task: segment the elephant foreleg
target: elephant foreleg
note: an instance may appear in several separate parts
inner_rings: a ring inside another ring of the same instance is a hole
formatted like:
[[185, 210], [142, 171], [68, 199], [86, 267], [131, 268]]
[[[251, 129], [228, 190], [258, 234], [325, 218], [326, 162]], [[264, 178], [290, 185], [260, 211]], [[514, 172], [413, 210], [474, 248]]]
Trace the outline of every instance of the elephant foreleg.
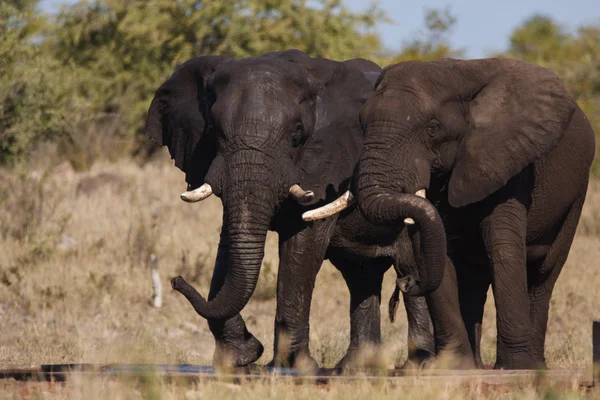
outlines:
[[460, 307], [462, 316], [467, 332], [470, 345], [474, 355], [476, 366], [479, 368], [483, 368], [480, 345], [481, 345], [481, 334], [484, 309], [488, 290], [491, 283], [491, 278], [488, 264], [471, 266], [463, 265], [457, 268]]
[[312, 295], [317, 274], [323, 262], [335, 220], [327, 220], [313, 224], [299, 232], [289, 236], [280, 232], [279, 255], [280, 261], [277, 286], [277, 306], [275, 324], [274, 357], [270, 365], [280, 367], [314, 368], [318, 366], [315, 360], [311, 357], [309, 349], [309, 320]]
[[492, 285], [497, 313], [497, 351], [496, 368], [515, 369], [527, 369], [536, 367], [532, 352], [531, 341], [533, 328], [530, 316], [530, 307], [527, 283], [528, 279], [526, 265], [526, 225], [527, 211], [525, 205], [517, 199], [510, 198], [495, 207], [489, 216], [483, 220], [482, 232], [488, 256], [491, 261], [493, 280]]
[[428, 307], [433, 325], [435, 342], [436, 356], [442, 364], [441, 368], [455, 368], [466, 369], [475, 367], [474, 357], [469, 342], [468, 337], [460, 311], [456, 273], [454, 265], [450, 259], [446, 257], [446, 265], [443, 279], [438, 289], [426, 296]]
[[407, 313], [408, 325], [408, 357], [406, 367], [413, 365], [419, 366], [425, 361], [435, 356], [435, 347], [433, 327], [430, 316], [425, 297], [419, 296], [413, 296], [403, 295], [404, 304]]
[[375, 366], [380, 363], [379, 350], [381, 343], [380, 310], [382, 281], [385, 271], [390, 267], [389, 263], [358, 263], [347, 260], [343, 261], [332, 260], [340, 270], [346, 282], [350, 292], [350, 320], [351, 324], [350, 335], [350, 343], [345, 356], [338, 363], [336, 368]]

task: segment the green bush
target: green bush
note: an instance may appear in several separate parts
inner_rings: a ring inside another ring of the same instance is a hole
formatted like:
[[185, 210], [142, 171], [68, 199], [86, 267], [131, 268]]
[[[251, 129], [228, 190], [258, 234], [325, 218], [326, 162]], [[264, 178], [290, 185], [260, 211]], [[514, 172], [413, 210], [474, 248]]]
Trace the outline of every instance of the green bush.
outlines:
[[[341, 0], [269, 0], [202, 1], [192, 0], [153, 0], [143, 1], [97, 0], [90, 2], [82, 1], [63, 8], [52, 20], [36, 10], [37, 1], [3, 3], [0, 7], [0, 58], [3, 62], [0, 72], [0, 162], [5, 163], [30, 152], [35, 144], [47, 139], [61, 143], [63, 154], [78, 168], [86, 168], [98, 157], [129, 155], [138, 151], [147, 143], [140, 135], [148, 105], [159, 84], [171, 74], [175, 66], [197, 55], [224, 54], [239, 58], [287, 48], [297, 48], [311, 55], [342, 59], [373, 55], [380, 47], [378, 35], [363, 32], [364, 28], [372, 27], [382, 16], [376, 7], [362, 13], [351, 13], [341, 5]], [[109, 121], [104, 126], [97, 121]]]
[[535, 15], [527, 20], [519, 27], [514, 30], [510, 37], [510, 46], [509, 51], [496, 55], [520, 59], [541, 65], [550, 68], [562, 79], [570, 93], [576, 100], [589, 119], [596, 134], [596, 157], [591, 172], [596, 176], [600, 176], [600, 101], [600, 25], [581, 26], [575, 33], [570, 33], [547, 16], [541, 15]]
[[[342, 0], [177, 0], [160, 0], [134, 1], [108, 0], [81, 1], [62, 8], [58, 14], [50, 16], [42, 13], [37, 6], [38, 0], [6, 0], [0, 3], [0, 165], [31, 156], [39, 143], [49, 141], [57, 143], [60, 154], [78, 169], [87, 169], [97, 158], [114, 159], [134, 155], [144, 155], [155, 150], [141, 133], [148, 105], [156, 89], [172, 72], [177, 65], [196, 55], [222, 54], [240, 58], [288, 48], [297, 48], [310, 55], [342, 60], [358, 57], [368, 58], [382, 65], [405, 60], [434, 60], [446, 57], [463, 57], [464, 50], [452, 48], [447, 37], [457, 22], [450, 9], [426, 10], [424, 34], [403, 41], [403, 47], [396, 51], [383, 50], [374, 26], [381, 21], [388, 21], [376, 4], [363, 12], [353, 13], [343, 6]], [[559, 75], [588, 116], [596, 132], [600, 136], [600, 25], [584, 26], [572, 34], [546, 16], [533, 16], [512, 32], [508, 50], [495, 56], [519, 58], [549, 67]], [[600, 177], [600, 161], [593, 165], [593, 173]]]

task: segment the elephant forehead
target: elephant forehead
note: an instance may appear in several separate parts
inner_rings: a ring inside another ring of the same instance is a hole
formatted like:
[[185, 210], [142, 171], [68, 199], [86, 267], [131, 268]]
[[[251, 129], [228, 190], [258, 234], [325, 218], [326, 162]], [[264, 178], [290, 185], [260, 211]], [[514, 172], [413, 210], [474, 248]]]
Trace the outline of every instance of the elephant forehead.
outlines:
[[300, 74], [297, 70], [297, 66], [291, 63], [282, 64], [281, 62], [274, 62], [274, 60], [267, 61], [262, 61], [252, 60], [254, 61], [239, 64], [232, 68], [222, 71], [218, 77], [220, 82], [226, 82], [229, 86], [233, 83], [235, 87], [248, 89], [253, 88], [265, 92], [275, 91], [289, 85], [290, 82], [300, 82], [305, 83], [302, 78], [307, 74]]
[[245, 115], [238, 119], [231, 127], [230, 136], [236, 145], [240, 145], [245, 148], [264, 149], [278, 142], [284, 130], [285, 125], [282, 120], [284, 117], [283, 113], [273, 113], [266, 116], [261, 116]]
[[384, 120], [405, 123], [417, 123], [424, 117], [430, 114], [437, 104], [436, 98], [426, 91], [400, 82], [399, 84], [391, 85], [385, 87], [368, 101], [363, 108], [363, 116], [367, 123]]
[[275, 134], [281, 131], [281, 129], [277, 127], [271, 127], [266, 124], [249, 124], [248, 128], [244, 130], [242, 134], [239, 137], [240, 142], [244, 144], [249, 147], [258, 148], [262, 148], [269, 147], [269, 144], [273, 142]]

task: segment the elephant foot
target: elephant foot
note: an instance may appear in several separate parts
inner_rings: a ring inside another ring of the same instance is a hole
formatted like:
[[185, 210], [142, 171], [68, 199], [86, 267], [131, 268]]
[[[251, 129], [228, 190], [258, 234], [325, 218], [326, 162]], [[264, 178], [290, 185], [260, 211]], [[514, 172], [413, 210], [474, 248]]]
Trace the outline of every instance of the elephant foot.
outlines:
[[429, 362], [435, 359], [435, 354], [429, 350], [417, 349], [409, 353], [408, 358], [402, 367], [402, 369], [410, 369], [421, 368]]
[[317, 362], [310, 354], [308, 350], [298, 352], [285, 354], [276, 354], [272, 360], [266, 365], [271, 368], [292, 368], [305, 373], [313, 372], [319, 369], [319, 366]]
[[358, 349], [349, 349], [343, 358], [339, 361], [335, 367], [335, 369], [341, 370], [364, 369], [385, 369], [386, 367], [384, 359], [381, 356], [380, 346], [363, 346]]
[[254, 335], [250, 334], [250, 337], [240, 342], [229, 342], [217, 341], [215, 351], [213, 358], [213, 366], [217, 369], [228, 369], [246, 366], [255, 362], [261, 357], [264, 351], [264, 347], [262, 344]]
[[395, 367], [396, 369], [405, 370], [417, 370], [425, 368], [427, 364], [435, 359], [435, 355], [428, 351], [420, 349], [409, 355], [408, 359], [406, 360], [404, 364]]
[[423, 369], [463, 370], [478, 369], [477, 365], [472, 354], [467, 354], [452, 352], [446, 350], [439, 353], [435, 357], [431, 357], [423, 361], [419, 368]]
[[512, 357], [506, 357], [499, 356], [494, 366], [494, 369], [501, 370], [501, 369], [512, 370], [528, 369], [529, 370], [548, 370], [547, 366], [544, 360], [539, 360], [529, 354], [514, 354], [513, 352]]

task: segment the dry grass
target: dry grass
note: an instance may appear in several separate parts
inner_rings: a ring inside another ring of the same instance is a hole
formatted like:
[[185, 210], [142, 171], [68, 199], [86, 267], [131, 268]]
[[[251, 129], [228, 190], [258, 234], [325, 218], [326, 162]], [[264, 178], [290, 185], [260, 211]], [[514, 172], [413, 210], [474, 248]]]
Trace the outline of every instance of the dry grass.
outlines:
[[78, 377], [66, 384], [41, 383], [24, 385], [11, 382], [0, 384], [0, 399], [4, 398], [2, 392], [9, 394], [6, 398], [82, 399], [93, 399], [104, 398], [113, 400], [146, 398], [153, 399], [184, 399], [189, 400], [212, 399], [276, 400], [293, 399], [344, 399], [348, 400], [361, 399], [377, 400], [390, 399], [421, 399], [426, 400], [485, 399], [574, 399], [597, 398], [600, 394], [597, 390], [574, 389], [569, 391], [559, 388], [550, 386], [539, 388], [524, 386], [517, 391], [504, 387], [491, 388], [477, 383], [461, 387], [450, 383], [439, 386], [405, 386], [401, 387], [388, 383], [374, 383], [363, 381], [348, 383], [341, 382], [328, 385], [298, 385], [291, 383], [282, 383], [273, 379], [266, 379], [260, 382], [248, 382], [238, 385], [226, 382], [204, 382], [196, 383], [182, 382], [167, 382], [151, 377], [133, 380], [127, 378], [107, 379]]
[[[128, 363], [133, 362], [209, 364], [215, 346], [206, 322], [197, 316], [185, 299], [170, 290], [169, 278], [179, 273], [191, 279], [202, 293], [207, 293], [221, 225], [220, 200], [213, 197], [200, 204], [185, 204], [177, 197], [185, 187], [182, 174], [163, 157], [142, 167], [132, 162], [95, 165], [89, 173], [56, 172], [40, 161], [31, 163], [27, 169], [0, 170], [0, 367], [37, 365], [44, 363]], [[0, 382], [0, 391], [16, 397], [44, 391], [51, 398], [130, 398], [134, 397], [197, 398], [238, 395], [245, 398], [389, 398], [402, 394], [410, 398], [447, 398], [468, 397], [515, 398], [516, 393], [483, 393], [481, 387], [457, 389], [421, 388], [403, 390], [384, 384], [334, 385], [327, 388], [263, 382], [240, 387], [218, 383], [189, 384], [152, 381], [131, 383], [123, 380], [93, 379], [55, 386], [43, 384], [24, 387], [8, 382]], [[591, 365], [591, 322], [600, 306], [600, 292], [596, 287], [600, 254], [600, 182], [592, 182], [579, 230], [568, 261], [558, 282], [552, 302], [546, 350], [549, 367], [556, 369], [588, 369]], [[330, 263], [325, 263], [317, 280], [311, 317], [311, 352], [323, 366], [331, 366], [343, 356], [349, 340], [349, 296], [341, 275]], [[266, 350], [260, 362], [267, 363], [272, 356], [275, 281], [277, 261], [277, 236], [270, 233], [257, 294], [242, 313], [250, 329], [265, 345]], [[407, 323], [401, 306], [395, 325], [386, 320], [382, 322], [386, 363], [402, 362], [406, 356]], [[117, 172], [128, 183], [122, 192], [116, 193], [108, 188], [100, 189], [91, 196], [76, 196], [76, 185], [81, 178], [102, 171]], [[157, 253], [165, 293], [163, 307], [158, 309], [150, 307], [151, 281], [147, 260], [151, 252]], [[495, 357], [495, 313], [490, 292], [484, 323], [483, 348], [484, 363], [492, 364]], [[518, 398], [542, 398], [553, 394], [527, 387], [518, 393]], [[389, 270], [384, 281], [383, 308], [393, 289], [393, 273]]]

